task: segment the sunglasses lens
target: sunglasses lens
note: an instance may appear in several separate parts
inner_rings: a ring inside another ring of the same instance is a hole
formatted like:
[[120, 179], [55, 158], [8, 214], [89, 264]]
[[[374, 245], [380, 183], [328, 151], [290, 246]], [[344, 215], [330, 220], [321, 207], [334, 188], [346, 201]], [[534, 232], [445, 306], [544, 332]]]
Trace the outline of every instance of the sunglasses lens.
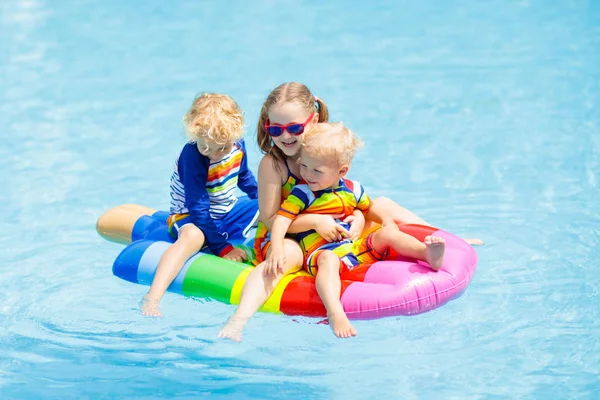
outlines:
[[288, 132], [293, 135], [299, 135], [303, 133], [304, 129], [304, 125], [300, 124], [294, 124], [296, 125], [291, 125], [287, 127]]
[[283, 131], [284, 130], [280, 127], [274, 126], [269, 126], [268, 128], [267, 126], [267, 131], [270, 136], [277, 137], [282, 135]]

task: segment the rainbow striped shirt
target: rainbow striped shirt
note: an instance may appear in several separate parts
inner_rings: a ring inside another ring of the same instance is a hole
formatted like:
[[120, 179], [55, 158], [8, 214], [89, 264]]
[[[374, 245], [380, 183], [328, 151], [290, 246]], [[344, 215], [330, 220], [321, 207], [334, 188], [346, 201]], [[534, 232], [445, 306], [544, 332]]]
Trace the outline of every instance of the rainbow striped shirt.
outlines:
[[217, 226], [214, 221], [222, 218], [233, 208], [237, 201], [235, 190], [237, 186], [252, 199], [256, 199], [258, 195], [258, 189], [256, 179], [248, 167], [247, 155], [244, 140], [235, 142], [231, 152], [220, 160], [212, 163], [209, 158], [202, 155], [198, 150], [195, 142], [189, 142], [184, 146], [176, 162], [170, 183], [170, 214], [190, 214], [195, 225], [202, 230], [209, 244], [212, 242], [221, 244], [223, 240]]
[[[370, 199], [359, 182], [346, 179], [341, 179], [338, 186], [334, 189], [326, 189], [315, 192], [311, 191], [308, 185], [304, 184], [296, 185], [281, 206], [277, 214], [293, 220], [301, 213], [324, 214], [344, 214], [337, 221], [341, 224], [343, 219], [353, 213], [356, 208], [366, 213], [370, 208], [372, 204]], [[328, 243], [314, 230], [300, 233], [295, 235], [306, 256], [310, 255], [315, 250]], [[345, 228], [350, 228], [346, 224]]]

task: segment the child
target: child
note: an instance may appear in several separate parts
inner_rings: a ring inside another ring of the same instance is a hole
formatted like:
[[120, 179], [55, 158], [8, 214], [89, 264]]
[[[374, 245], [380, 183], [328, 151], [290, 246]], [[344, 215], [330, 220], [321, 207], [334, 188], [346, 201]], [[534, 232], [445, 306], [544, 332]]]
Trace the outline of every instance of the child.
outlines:
[[[298, 162], [304, 134], [311, 131], [312, 127], [323, 122], [328, 122], [329, 114], [327, 105], [323, 99], [315, 96], [306, 85], [296, 82], [289, 82], [280, 85], [270, 92], [262, 105], [257, 125], [257, 142], [264, 156], [261, 160], [258, 168], [260, 220], [254, 244], [257, 261], [262, 261], [249, 275], [243, 287], [239, 306], [217, 336], [237, 341], [241, 341], [243, 328], [248, 321], [273, 292], [278, 284], [285, 275], [296, 272], [303, 268], [303, 252], [299, 245], [291, 236], [285, 239], [286, 262], [285, 268], [276, 275], [264, 275], [265, 260], [270, 250], [270, 229], [280, 207], [295, 185], [301, 182], [300, 169]], [[289, 227], [288, 232], [292, 234], [314, 229], [324, 238], [333, 241], [341, 240], [341, 235], [352, 238], [359, 236], [362, 231], [371, 231], [373, 227], [366, 227], [364, 217], [361, 212], [356, 212], [349, 231], [337, 224], [331, 215], [319, 214], [300, 214]], [[429, 225], [423, 219], [391, 200], [384, 197], [373, 199], [374, 204], [385, 209], [385, 213], [398, 224], [418, 224]], [[464, 239], [473, 244], [481, 241], [477, 239]]]
[[285, 266], [285, 254], [283, 240], [292, 221], [301, 213], [332, 214], [342, 214], [341, 219], [352, 214], [355, 209], [363, 211], [367, 218], [383, 225], [355, 241], [344, 240], [336, 242], [328, 242], [313, 230], [297, 234], [296, 237], [306, 257], [305, 267], [308, 272], [316, 276], [316, 288], [325, 306], [332, 330], [337, 337], [346, 338], [358, 334], [344, 312], [340, 299], [341, 284], [340, 272], [345, 269], [350, 270], [361, 264], [368, 264], [388, 257], [391, 250], [400, 255], [423, 260], [434, 270], [438, 270], [442, 265], [445, 247], [443, 238], [432, 236], [426, 237], [424, 243], [400, 231], [394, 221], [386, 215], [384, 208], [373, 204], [358, 182], [345, 179], [355, 151], [363, 143], [341, 124], [321, 123], [305, 134], [300, 157], [300, 174], [306, 183], [295, 186], [288, 198], [283, 203], [273, 224], [271, 235], [272, 252], [266, 261], [265, 273], [276, 274]]
[[[245, 145], [242, 138], [244, 125], [243, 113], [233, 99], [223, 94], [203, 93], [195, 99], [183, 120], [190, 141], [182, 149], [171, 178], [171, 214], [168, 219], [169, 233], [176, 238], [176, 242], [166, 250], [159, 262], [155, 276], [149, 291], [142, 300], [141, 310], [144, 315], [161, 316], [158, 306], [160, 300], [187, 260], [201, 249], [205, 243], [215, 255], [237, 261], [243, 261], [248, 257], [242, 249], [233, 247], [228, 241], [228, 236], [244, 236], [258, 217], [258, 193], [257, 182], [248, 167]], [[248, 195], [237, 198], [234, 192], [237, 186]]]

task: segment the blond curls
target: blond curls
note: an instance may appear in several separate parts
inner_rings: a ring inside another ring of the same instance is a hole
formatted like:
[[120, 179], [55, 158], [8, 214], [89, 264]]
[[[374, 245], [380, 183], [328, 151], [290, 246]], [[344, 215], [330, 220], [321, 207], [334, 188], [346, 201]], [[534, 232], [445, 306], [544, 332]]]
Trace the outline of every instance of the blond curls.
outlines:
[[337, 162], [337, 166], [350, 165], [357, 149], [362, 147], [363, 143], [353, 132], [346, 127], [340, 122], [335, 123], [319, 123], [314, 125], [312, 129], [304, 134], [303, 144], [303, 149], [310, 157]]
[[229, 96], [225, 94], [209, 93], [204, 92], [197, 96], [194, 100], [190, 108], [183, 118], [183, 124], [190, 141], [196, 141], [199, 139], [218, 145], [226, 145], [240, 139], [243, 135], [245, 126], [243, 112], [235, 101]]

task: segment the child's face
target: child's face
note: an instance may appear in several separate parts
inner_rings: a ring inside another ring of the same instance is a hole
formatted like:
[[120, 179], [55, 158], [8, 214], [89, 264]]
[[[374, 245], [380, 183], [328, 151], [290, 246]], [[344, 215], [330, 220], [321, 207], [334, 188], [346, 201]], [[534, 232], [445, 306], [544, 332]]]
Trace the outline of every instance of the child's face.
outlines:
[[224, 145], [212, 143], [201, 138], [196, 140], [198, 150], [201, 154], [207, 157], [213, 162], [219, 161], [225, 156], [231, 152], [233, 144], [232, 143], [228, 143]]
[[326, 160], [322, 158], [312, 157], [307, 154], [305, 150], [302, 149], [300, 159], [300, 173], [302, 177], [307, 183], [311, 191], [315, 191], [337, 187], [341, 178], [345, 175], [348, 170], [348, 166], [339, 166], [335, 160]]
[[[268, 111], [269, 125], [277, 125], [284, 126], [290, 124], [302, 124], [307, 123], [304, 127], [304, 132], [308, 131], [313, 123], [318, 122], [318, 114], [315, 112], [313, 118], [306, 123], [311, 114], [306, 111], [304, 107], [294, 102], [286, 102], [274, 106]], [[271, 136], [274, 143], [286, 156], [291, 157], [297, 156], [300, 152], [302, 139], [303, 134], [295, 135], [290, 134], [286, 129], [282, 135], [275, 137]]]

